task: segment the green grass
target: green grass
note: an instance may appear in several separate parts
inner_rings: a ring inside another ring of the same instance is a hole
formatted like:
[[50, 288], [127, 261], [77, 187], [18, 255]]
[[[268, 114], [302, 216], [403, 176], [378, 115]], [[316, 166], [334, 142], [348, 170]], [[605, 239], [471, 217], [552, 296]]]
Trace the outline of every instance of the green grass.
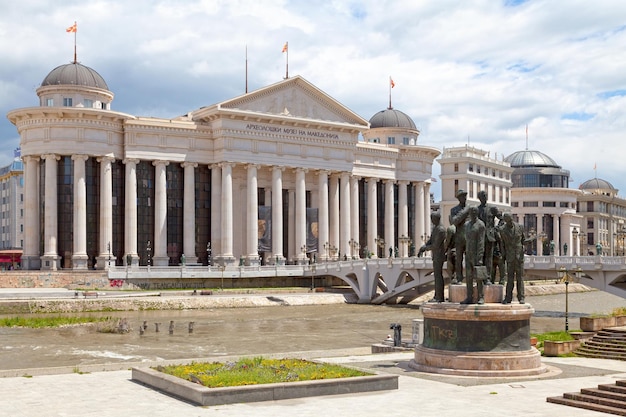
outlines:
[[38, 328], [47, 328], [92, 323], [96, 323], [110, 321], [111, 317], [79, 316], [67, 316], [39, 317], [28, 317], [14, 316], [16, 317], [0, 318], [0, 327], [15, 327]]
[[161, 372], [212, 388], [287, 382], [340, 378], [371, 375], [373, 374], [331, 364], [317, 363], [299, 359], [269, 359], [261, 357], [243, 358], [236, 362], [193, 363], [185, 365], [160, 366], [153, 368]]

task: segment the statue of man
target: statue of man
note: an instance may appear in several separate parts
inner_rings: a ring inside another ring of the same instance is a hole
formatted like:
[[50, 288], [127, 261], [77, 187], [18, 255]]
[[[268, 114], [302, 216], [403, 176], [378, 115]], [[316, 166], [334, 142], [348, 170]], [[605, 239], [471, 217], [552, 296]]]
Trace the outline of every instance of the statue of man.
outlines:
[[523, 278], [524, 256], [524, 245], [526, 242], [522, 225], [514, 222], [511, 213], [507, 212], [503, 215], [504, 224], [500, 230], [500, 235], [502, 240], [503, 254], [506, 262], [507, 276], [506, 293], [502, 304], [511, 304], [513, 287], [515, 283], [517, 290], [517, 297], [520, 304], [524, 304], [524, 287]]
[[[478, 217], [485, 225], [486, 230], [485, 243], [485, 250], [484, 254], [483, 265], [486, 266], [488, 275], [491, 280], [491, 272], [493, 268], [493, 262], [494, 250], [496, 243], [496, 232], [495, 219], [498, 212], [497, 208], [494, 206], [489, 206], [487, 203], [487, 191], [481, 190], [478, 194], [478, 199], [480, 200], [480, 204], [478, 207]], [[491, 283], [488, 279], [484, 284], [489, 284]]]
[[463, 261], [466, 248], [465, 229], [465, 225], [468, 214], [468, 211], [466, 206], [467, 196], [467, 192], [461, 189], [459, 189], [456, 194], [459, 204], [452, 208], [450, 214], [450, 224], [455, 226], [454, 244], [455, 250], [455, 276], [452, 281], [453, 284], [460, 283], [463, 281]]
[[446, 248], [447, 244], [446, 239], [447, 231], [441, 224], [441, 214], [438, 212], [434, 212], [430, 215], [433, 226], [429, 240], [419, 249], [418, 256], [422, 256], [423, 252], [430, 250], [432, 253], [433, 266], [434, 270], [435, 290], [434, 298], [428, 302], [436, 302], [440, 303], [444, 301], [444, 289], [443, 264], [446, 259]]
[[469, 208], [469, 220], [465, 225], [466, 251], [466, 282], [467, 294], [466, 299], [461, 302], [461, 304], [473, 304], [473, 283], [476, 281], [478, 296], [477, 304], [484, 304], [483, 282], [481, 277], [478, 278], [476, 268], [483, 266], [485, 239], [485, 226], [482, 220], [478, 219], [478, 207], [473, 206]]

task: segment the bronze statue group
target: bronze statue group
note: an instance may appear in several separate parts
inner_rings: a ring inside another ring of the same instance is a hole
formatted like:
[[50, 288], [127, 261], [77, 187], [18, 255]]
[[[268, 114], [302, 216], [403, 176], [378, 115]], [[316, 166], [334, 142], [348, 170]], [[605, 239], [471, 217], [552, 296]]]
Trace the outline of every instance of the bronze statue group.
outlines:
[[[506, 270], [506, 291], [502, 304], [511, 304], [514, 285], [517, 289], [517, 296], [519, 303], [524, 304], [524, 294], [523, 273], [525, 236], [521, 225], [514, 221], [510, 212], [501, 213], [496, 206], [487, 205], [487, 192], [481, 191], [477, 194], [481, 204], [477, 206], [467, 206], [467, 192], [459, 189], [456, 194], [459, 204], [451, 209], [450, 218], [450, 226], [446, 229], [441, 223], [441, 215], [438, 211], [431, 214], [431, 220], [433, 227], [429, 240], [419, 249], [418, 257], [426, 251], [431, 251], [433, 263], [435, 283], [435, 293], [430, 302], [445, 302], [444, 293], [443, 265], [446, 260], [452, 285], [466, 283], [467, 297], [460, 304], [484, 304], [484, 285], [496, 284], [496, 269], [499, 277], [498, 284], [504, 284]], [[474, 298], [474, 281], [477, 288], [477, 298]]]

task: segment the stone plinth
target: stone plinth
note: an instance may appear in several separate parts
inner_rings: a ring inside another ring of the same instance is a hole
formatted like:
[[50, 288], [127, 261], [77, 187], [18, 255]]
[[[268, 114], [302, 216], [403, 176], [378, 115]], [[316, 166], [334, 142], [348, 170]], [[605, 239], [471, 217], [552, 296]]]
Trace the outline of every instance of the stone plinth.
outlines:
[[[483, 290], [485, 303], [501, 303], [504, 297], [504, 286], [499, 284], [493, 284], [489, 285], [484, 285]], [[449, 285], [449, 294], [448, 298], [451, 303], [459, 303], [465, 299], [467, 295], [467, 290], [465, 282], [458, 284], [453, 284]], [[473, 292], [474, 300], [477, 300], [477, 289], [474, 285]]]
[[528, 304], [501, 304], [467, 305], [427, 303], [422, 306], [424, 318], [424, 342], [416, 347], [414, 359], [410, 363], [411, 368], [420, 371], [444, 374], [470, 376], [486, 376], [493, 377], [538, 375], [547, 371], [546, 367], [542, 365], [539, 351], [530, 345], [530, 318], [535, 310]]

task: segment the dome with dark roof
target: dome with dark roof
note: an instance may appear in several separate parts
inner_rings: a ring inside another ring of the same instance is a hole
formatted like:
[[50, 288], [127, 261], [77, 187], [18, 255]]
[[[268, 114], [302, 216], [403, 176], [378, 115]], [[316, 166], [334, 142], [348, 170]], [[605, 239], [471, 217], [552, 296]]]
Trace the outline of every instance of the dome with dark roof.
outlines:
[[509, 163], [513, 167], [551, 167], [560, 168], [560, 166], [549, 156], [539, 151], [525, 150], [515, 152], [505, 158], [505, 161]]
[[416, 126], [412, 119], [406, 114], [401, 111], [391, 108], [386, 109], [378, 112], [369, 120], [371, 128], [402, 128], [406, 129], [417, 130]]
[[597, 178], [595, 178], [586, 181], [579, 186], [579, 189], [584, 190], [616, 190], [612, 184], [605, 180]]
[[65, 64], [57, 67], [50, 72], [41, 83], [42, 87], [53, 85], [70, 85], [92, 87], [108, 90], [108, 87], [104, 79], [94, 70], [81, 64], [74, 62], [75, 63]]

